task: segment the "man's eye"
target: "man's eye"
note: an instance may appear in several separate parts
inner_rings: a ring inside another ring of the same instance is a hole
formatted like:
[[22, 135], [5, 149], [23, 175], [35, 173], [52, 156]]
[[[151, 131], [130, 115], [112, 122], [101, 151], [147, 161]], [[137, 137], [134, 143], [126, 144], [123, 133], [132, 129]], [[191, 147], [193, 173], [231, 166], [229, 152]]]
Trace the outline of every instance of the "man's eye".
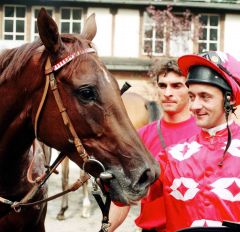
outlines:
[[158, 83], [158, 87], [162, 89], [167, 87], [165, 86], [167, 85], [161, 84], [163, 83]]
[[193, 101], [194, 100], [194, 96], [190, 95], [189, 96], [190, 101]]
[[182, 84], [178, 84], [174, 85], [174, 88], [181, 88], [182, 86]]

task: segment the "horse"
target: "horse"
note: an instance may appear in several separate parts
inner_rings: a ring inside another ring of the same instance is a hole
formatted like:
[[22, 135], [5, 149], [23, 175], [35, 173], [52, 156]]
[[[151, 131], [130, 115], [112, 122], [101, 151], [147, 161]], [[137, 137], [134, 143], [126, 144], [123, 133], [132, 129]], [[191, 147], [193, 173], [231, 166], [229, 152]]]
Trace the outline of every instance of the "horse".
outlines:
[[132, 92], [125, 92], [122, 96], [123, 102], [125, 107], [127, 111], [127, 113], [135, 129], [138, 129], [149, 123], [154, 121], [160, 118], [160, 106], [156, 101], [150, 100], [147, 99], [138, 93]]
[[[5, 232], [9, 231], [20, 232], [45, 232], [44, 222], [47, 208], [47, 202], [43, 201], [47, 195], [47, 185], [44, 180], [39, 187], [39, 177], [43, 177], [47, 173], [44, 166], [44, 159], [40, 157], [33, 157], [29, 150], [35, 138], [61, 152], [55, 164], [59, 163], [66, 155], [80, 167], [93, 176], [102, 190], [114, 201], [123, 204], [133, 204], [147, 194], [148, 188], [159, 176], [159, 166], [141, 142], [127, 115], [120, 95], [120, 91], [116, 79], [111, 75], [98, 56], [92, 42], [97, 30], [94, 14], [87, 18], [81, 34], [60, 34], [56, 23], [47, 13], [43, 7], [39, 12], [37, 23], [40, 38], [31, 43], [25, 44], [19, 47], [4, 51], [0, 56], [0, 196], [0, 230]], [[32, 170], [31, 174], [33, 182], [27, 178], [30, 164]], [[82, 184], [83, 180], [77, 183]], [[84, 181], [88, 179], [88, 175]]]
[[[146, 99], [146, 98], [139, 94], [134, 92], [127, 92], [122, 95], [122, 99], [129, 118], [135, 129], [138, 129], [151, 122], [156, 120], [160, 118], [160, 108], [159, 104], [155, 101]], [[81, 212], [82, 217], [86, 218], [90, 217], [90, 212], [91, 202], [89, 198], [88, 184], [86, 181], [82, 187], [83, 192], [82, 207], [81, 209], [82, 213]], [[69, 184], [69, 160], [66, 156], [61, 165], [62, 185], [62, 191], [66, 190]], [[62, 196], [60, 209], [57, 215], [57, 220], [65, 220], [65, 212], [68, 208], [68, 194]], [[83, 175], [83, 171], [80, 169], [80, 176]]]

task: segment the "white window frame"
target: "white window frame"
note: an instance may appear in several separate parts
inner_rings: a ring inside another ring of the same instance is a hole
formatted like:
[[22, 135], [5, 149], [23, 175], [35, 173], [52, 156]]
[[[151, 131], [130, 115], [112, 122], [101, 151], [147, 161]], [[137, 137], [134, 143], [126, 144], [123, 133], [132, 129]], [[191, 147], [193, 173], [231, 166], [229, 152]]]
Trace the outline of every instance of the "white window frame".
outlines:
[[[207, 29], [207, 39], [205, 40], [200, 40], [199, 38], [198, 43], [198, 44], [202, 43], [206, 43], [207, 47], [206, 46], [206, 51], [209, 51], [210, 49], [210, 44], [213, 43], [217, 44], [217, 49], [215, 50], [219, 50], [220, 46], [220, 16], [219, 14], [204, 14], [203, 12], [202, 16], [206, 16], [208, 17], [208, 21], [207, 25], [203, 25], [202, 28]], [[217, 39], [216, 41], [210, 40], [210, 29], [217, 29]], [[217, 16], [218, 18], [218, 25], [216, 26], [211, 26], [210, 23], [210, 16]], [[198, 47], [198, 52], [200, 52], [199, 49]]]
[[[39, 6], [34, 6], [32, 7], [31, 22], [31, 41], [33, 41], [40, 35], [37, 33], [35, 33], [35, 23], [37, 20], [37, 18], [35, 18], [35, 10], [39, 10], [43, 7]], [[54, 7], [48, 7], [44, 6], [45, 9], [47, 10], [51, 10], [52, 12], [52, 18], [55, 19], [55, 16]]]
[[[8, 41], [26, 41], [26, 19], [27, 9], [25, 5], [3, 5], [3, 21], [2, 23], [3, 39], [6, 40], [8, 39], [3, 38], [6, 36], [4, 35], [11, 35], [14, 37]], [[16, 32], [16, 21], [20, 19], [24, 21], [24, 32]], [[5, 20], [13, 20], [13, 32], [5, 32]], [[17, 7], [21, 7], [25, 8], [25, 16], [24, 18], [16, 17], [16, 9]], [[13, 7], [14, 9], [14, 16], [12, 17], [5, 17], [5, 8], [8, 7]], [[23, 40], [19, 40], [15, 39], [17, 38], [15, 37], [19, 35], [24, 36], [24, 38]]]
[[[70, 23], [70, 30], [69, 32], [70, 34], [73, 33], [73, 23], [80, 23], [81, 25], [81, 31], [83, 27], [83, 8], [79, 7], [61, 7], [60, 10], [60, 30], [62, 30], [62, 23], [66, 22]], [[82, 11], [82, 16], [80, 20], [77, 20], [73, 19], [73, 10], [76, 10], [77, 9]], [[70, 19], [62, 19], [62, 10], [64, 9], [69, 9], [70, 11]], [[62, 31], [61, 32], [62, 34]]]
[[[164, 37], [162, 38], [157, 39], [156, 36], [156, 24], [154, 20], [151, 20], [151, 18], [148, 20], [153, 22], [146, 23], [145, 18], [147, 13], [145, 10], [143, 18], [143, 37], [142, 35], [143, 40], [142, 53], [145, 55], [149, 55], [144, 50], [145, 41], [153, 41], [151, 42], [152, 50], [151, 55], [155, 55], [157, 56], [164, 55], [166, 52], [166, 42]], [[153, 33], [153, 34], [152, 38], [145, 38], [145, 28], [148, 26], [152, 27]], [[163, 43], [163, 52], [161, 53], [156, 52], [155, 49], [156, 42], [158, 42], [158, 41]], [[165, 34], [164, 31], [163, 34]], [[164, 29], [165, 31], [165, 28]]]

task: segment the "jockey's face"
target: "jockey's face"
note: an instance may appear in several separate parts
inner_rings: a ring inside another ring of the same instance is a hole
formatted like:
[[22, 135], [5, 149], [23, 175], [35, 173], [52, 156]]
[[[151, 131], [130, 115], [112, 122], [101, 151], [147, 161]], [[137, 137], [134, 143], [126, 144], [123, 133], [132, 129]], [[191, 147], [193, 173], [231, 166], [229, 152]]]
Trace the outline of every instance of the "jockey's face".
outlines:
[[223, 108], [224, 103], [224, 99], [222, 91], [218, 88], [208, 84], [189, 84], [190, 109], [192, 112], [196, 120], [196, 124], [200, 127], [208, 129], [213, 128], [226, 122], [225, 115], [224, 106]]
[[159, 75], [158, 84], [159, 88], [159, 92], [160, 102], [162, 109], [166, 114], [176, 114], [188, 110], [189, 101], [188, 94], [188, 89], [185, 84], [186, 78], [172, 71], [165, 74], [163, 74]]

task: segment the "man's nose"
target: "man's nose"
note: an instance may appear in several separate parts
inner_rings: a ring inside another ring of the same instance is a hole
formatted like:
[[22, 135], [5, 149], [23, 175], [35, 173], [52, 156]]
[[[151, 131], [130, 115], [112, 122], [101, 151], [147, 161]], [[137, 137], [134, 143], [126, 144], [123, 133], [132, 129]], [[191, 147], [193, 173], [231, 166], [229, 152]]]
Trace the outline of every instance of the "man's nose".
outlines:
[[193, 110], [197, 110], [202, 108], [202, 104], [199, 98], [196, 97], [195, 99], [190, 101], [190, 109]]
[[173, 92], [171, 87], [167, 86], [169, 87], [166, 87], [164, 94], [166, 96], [171, 96]]

